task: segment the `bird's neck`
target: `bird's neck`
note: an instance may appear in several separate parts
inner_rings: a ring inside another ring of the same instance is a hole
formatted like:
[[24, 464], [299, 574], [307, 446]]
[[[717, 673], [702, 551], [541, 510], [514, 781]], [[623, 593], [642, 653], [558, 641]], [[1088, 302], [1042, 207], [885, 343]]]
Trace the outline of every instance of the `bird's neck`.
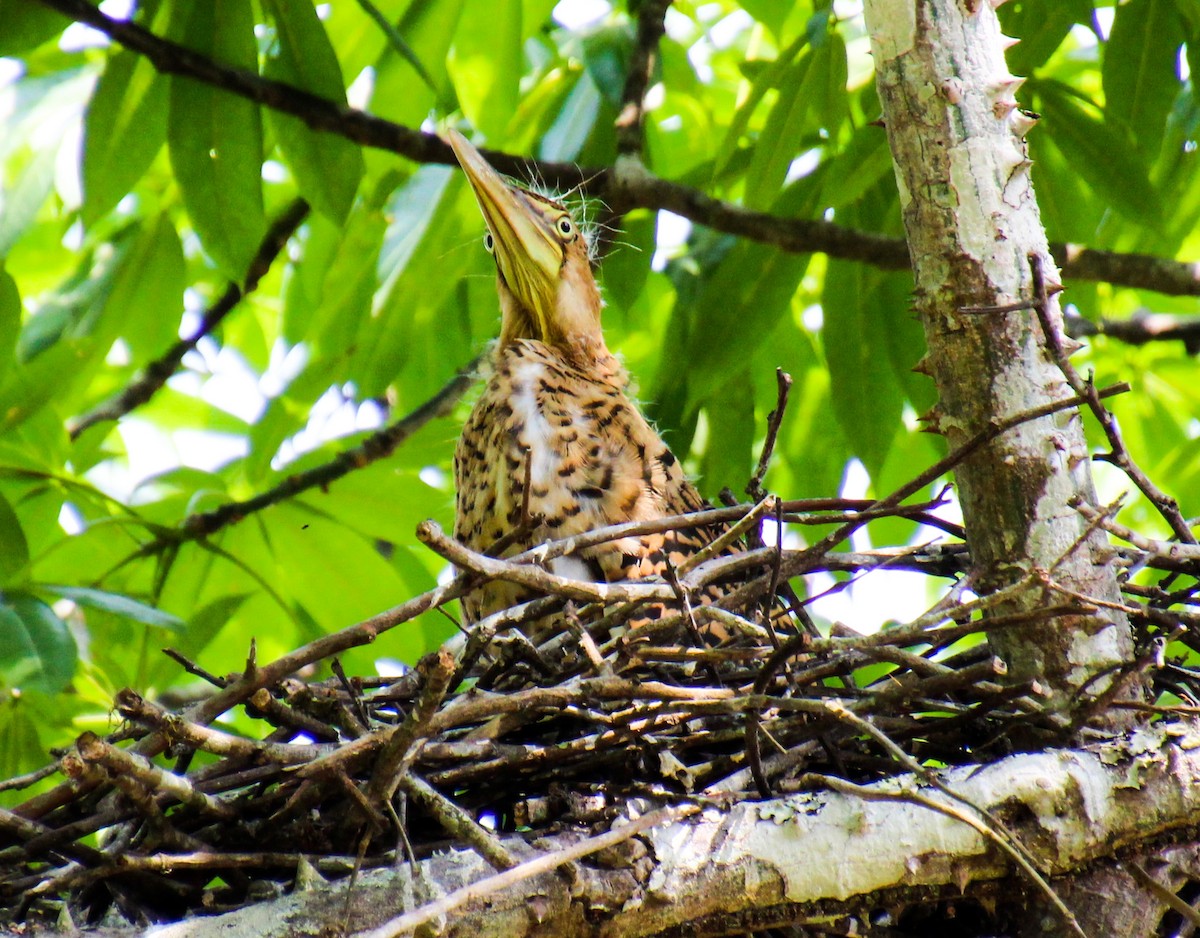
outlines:
[[624, 390], [629, 381], [628, 375], [620, 361], [607, 347], [600, 333], [572, 336], [550, 343], [527, 337], [498, 341], [495, 354], [498, 361], [502, 361], [509, 356], [542, 360], [555, 360], [598, 382], [610, 385], [619, 390]]

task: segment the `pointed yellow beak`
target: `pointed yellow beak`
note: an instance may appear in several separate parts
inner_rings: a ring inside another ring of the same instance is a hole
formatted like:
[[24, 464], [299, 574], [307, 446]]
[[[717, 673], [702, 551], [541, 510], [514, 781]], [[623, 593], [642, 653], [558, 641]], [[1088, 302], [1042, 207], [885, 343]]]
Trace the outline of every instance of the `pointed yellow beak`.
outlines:
[[564, 246], [556, 234], [541, 205], [518, 188], [510, 187], [463, 135], [452, 129], [447, 132], [448, 141], [471, 185], [492, 238], [492, 248], [499, 273], [516, 299], [533, 312], [546, 335], [556, 301], [559, 277], [565, 258]]

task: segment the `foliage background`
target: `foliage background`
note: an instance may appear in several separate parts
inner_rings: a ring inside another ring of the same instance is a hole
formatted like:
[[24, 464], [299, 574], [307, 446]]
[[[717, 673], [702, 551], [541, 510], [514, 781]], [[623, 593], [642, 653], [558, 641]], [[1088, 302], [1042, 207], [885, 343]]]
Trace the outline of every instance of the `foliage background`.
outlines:
[[[122, 686], [181, 695], [194, 680], [158, 651], [170, 645], [216, 674], [239, 669], [254, 638], [264, 659], [431, 588], [444, 565], [412, 537], [421, 518], [452, 524], [451, 453], [469, 398], [448, 418], [429, 421], [390, 456], [199, 537], [188, 517], [269, 491], [299, 471], [326, 463], [376, 427], [414, 411], [473, 361], [497, 327], [493, 277], [473, 199], [458, 172], [356, 145], [208, 85], [158, 74], [149, 62], [31, 0], [0, 2], [0, 349], [0, 779], [34, 767], [83, 728], [108, 730], [111, 695]], [[939, 455], [940, 440], [919, 432], [917, 417], [934, 403], [929, 381], [913, 371], [924, 342], [909, 309], [910, 275], [866, 262], [797, 253], [641, 208], [616, 219], [589, 203], [591, 216], [615, 225], [602, 269], [608, 339], [638, 378], [645, 406], [712, 498], [725, 485], [740, 493], [751, 472], [781, 366], [796, 382], [768, 485], [789, 498], [837, 494], [852, 459], [865, 468], [873, 492], [889, 492]], [[459, 127], [490, 148], [593, 168], [614, 165], [627, 71], [636, 53], [638, 3], [594, 4], [581, 19], [579, 0], [335, 0], [315, 7], [310, 0], [144, 0], [135, 9], [103, 7], [197, 51], [412, 128]], [[749, 209], [899, 237], [899, 205], [858, 3], [764, 0], [673, 3], [647, 100], [643, 160], [653, 174]], [[1013, 0], [1000, 9], [1024, 105], [1044, 116], [1028, 140], [1050, 240], [1162, 259], [1197, 257], [1200, 175], [1196, 170], [1199, 0]], [[1133, 380], [1136, 392], [1114, 405], [1131, 451], [1191, 516], [1200, 514], [1200, 387], [1188, 348], [1175, 341], [1134, 346], [1098, 336], [1081, 355], [1100, 381]], [[72, 436], [70, 428], [164, 354], [248, 268], [271, 224], [303, 196], [313, 208], [281, 256], [148, 404]], [[1176, 297], [1114, 285], [1099, 277], [1068, 282], [1070, 311], [1094, 323], [1195, 310], [1197, 292]], [[372, 674], [379, 656], [410, 662], [451, 634], [452, 624], [432, 616], [344, 659], [348, 674]], [[1155, 517], [1133, 500], [1125, 520], [1155, 534]], [[917, 535], [900, 520], [885, 530], [900, 544]]]

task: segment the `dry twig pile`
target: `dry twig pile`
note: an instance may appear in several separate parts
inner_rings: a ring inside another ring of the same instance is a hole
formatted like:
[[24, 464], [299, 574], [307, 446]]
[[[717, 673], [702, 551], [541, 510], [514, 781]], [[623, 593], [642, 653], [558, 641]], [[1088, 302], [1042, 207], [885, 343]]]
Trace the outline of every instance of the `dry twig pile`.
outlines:
[[[745, 552], [700, 561], [668, 582], [608, 587], [553, 578], [537, 563], [582, 546], [579, 537], [506, 561], [470, 554], [427, 523], [420, 537], [468, 571], [443, 587], [263, 666], [250, 657], [242, 674], [210, 679], [216, 692], [178, 715], [126, 689], [115, 701], [125, 726], [106, 740], [86, 733], [55, 767], [68, 781], [0, 816], [0, 900], [13, 919], [49, 910], [65, 895], [76, 918], [94, 918], [114, 905], [133, 922], [229, 908], [289, 887], [310, 863], [327, 876], [422, 856], [451, 843], [472, 845], [499, 869], [516, 862], [492, 829], [543, 834], [572, 825], [584, 831], [605, 829], [630, 796], [661, 804], [763, 795], [818, 784], [822, 775], [859, 782], [922, 765], [985, 762], [1008, 750], [1013, 727], [1059, 729], [1036, 683], [1010, 684], [982, 636], [985, 615], [1014, 591], [1040, 589], [1046, 601], [1035, 613], [986, 620], [986, 628], [1029, 628], [1048, 618], [1095, 609], [1039, 571], [999, 592], [972, 599], [968, 552], [962, 541], [868, 554], [838, 551], [850, 530], [882, 516], [902, 515], [960, 533], [930, 513], [937, 503], [897, 508], [884, 503], [780, 502], [769, 496], [752, 505], [736, 505], [658, 522], [658, 528], [730, 523], [751, 542]], [[916, 570], [955, 580], [943, 599], [921, 618], [865, 636], [838, 629], [822, 637], [780, 613], [775, 590], [795, 576], [818, 571], [866, 572], [884, 567]], [[396, 682], [345, 677], [334, 656], [459, 596], [482, 577], [512, 578], [546, 595], [485, 620]], [[1183, 610], [1195, 603], [1194, 587], [1171, 592], [1170, 581], [1200, 576], [1200, 551], [1149, 542], [1095, 514], [1092, 519], [1130, 540], [1124, 563], [1167, 572], [1159, 587], [1129, 586], [1129, 608], [1147, 652], [1140, 664], [1158, 686], [1193, 706], [1199, 696], [1195, 673], [1160, 659], [1166, 640], [1200, 651], [1199, 619]], [[833, 525], [833, 532], [804, 551], [754, 544], [763, 517], [797, 525]], [[237, 706], [275, 728], [263, 740], [235, 736], [211, 724]], [[647, 600], [671, 603], [676, 613], [628, 630], [617, 623]], [[735, 576], [742, 585], [716, 607], [690, 604], [705, 584]], [[336, 679], [307, 683], [296, 672], [331, 658]], [[518, 627], [535, 620], [557, 624], [531, 639]], [[633, 525], [592, 532], [589, 541], [628, 535]]]

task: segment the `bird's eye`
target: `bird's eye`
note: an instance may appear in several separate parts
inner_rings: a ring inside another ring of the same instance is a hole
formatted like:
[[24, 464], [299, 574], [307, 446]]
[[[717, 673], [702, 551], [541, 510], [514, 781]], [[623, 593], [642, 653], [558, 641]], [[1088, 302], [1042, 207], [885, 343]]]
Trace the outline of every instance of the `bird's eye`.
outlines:
[[562, 236], [567, 237], [571, 236], [574, 232], [574, 227], [570, 219], [564, 216], [565, 217], [560, 218], [557, 224], [558, 231]]
[[494, 240], [492, 232], [485, 233], [484, 242], [485, 249], [491, 254], [494, 250]]

